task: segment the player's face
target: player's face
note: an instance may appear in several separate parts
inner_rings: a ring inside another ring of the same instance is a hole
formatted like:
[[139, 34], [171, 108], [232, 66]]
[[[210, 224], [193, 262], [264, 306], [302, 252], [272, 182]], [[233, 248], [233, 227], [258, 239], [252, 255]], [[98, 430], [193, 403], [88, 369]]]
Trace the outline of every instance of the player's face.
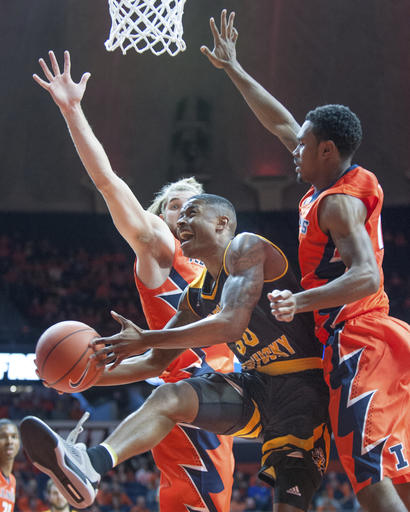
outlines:
[[294, 161], [298, 180], [309, 183], [314, 184], [316, 175], [319, 170], [319, 143], [313, 132], [313, 124], [309, 121], [305, 121], [298, 134], [298, 145], [293, 152]]
[[179, 191], [172, 194], [167, 200], [163, 215], [164, 220], [174, 235], [176, 235], [176, 230], [177, 222], [182, 206], [194, 195], [192, 191]]
[[0, 427], [0, 460], [4, 461], [11, 460], [15, 458], [19, 450], [20, 446], [20, 439], [18, 430], [16, 426], [12, 424], [5, 424]]
[[65, 498], [57, 488], [55, 485], [52, 485], [49, 490], [48, 497], [49, 504], [53, 507], [58, 510], [63, 510], [68, 504], [67, 500]]
[[186, 202], [180, 212], [177, 224], [177, 236], [181, 242], [181, 247], [184, 255], [188, 257], [202, 259], [208, 252], [212, 252], [212, 248], [215, 242], [215, 236], [218, 219], [218, 215], [214, 208], [211, 207], [202, 201], [197, 199], [193, 199]]

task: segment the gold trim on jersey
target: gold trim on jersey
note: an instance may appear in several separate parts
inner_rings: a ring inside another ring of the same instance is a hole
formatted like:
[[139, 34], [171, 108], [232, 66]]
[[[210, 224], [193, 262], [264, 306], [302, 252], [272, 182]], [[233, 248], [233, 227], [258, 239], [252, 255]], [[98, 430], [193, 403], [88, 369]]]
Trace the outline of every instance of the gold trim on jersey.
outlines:
[[[262, 236], [255, 233], [251, 233], [253, 234], [259, 238], [267, 242], [275, 248], [282, 256], [285, 262], [285, 268], [281, 275], [275, 277], [272, 279], [264, 279], [264, 283], [271, 282], [273, 282], [283, 277], [287, 272], [289, 267], [289, 263], [287, 258], [283, 251], [276, 245], [272, 242], [266, 238]], [[225, 271], [225, 273], [229, 276], [229, 272], [226, 267], [226, 255], [229, 247], [232, 241], [233, 240], [231, 240], [225, 250], [223, 258], [223, 267]]]
[[203, 285], [207, 271], [207, 270], [208, 269], [204, 268], [201, 274], [194, 279], [188, 286], [188, 289], [186, 294], [186, 298], [188, 306], [193, 313], [200, 318], [201, 318], [197, 311], [195, 310], [191, 304], [190, 299], [190, 294], [189, 292], [191, 288], [200, 289]]
[[310, 357], [308, 358], [302, 358], [285, 361], [281, 361], [273, 362], [267, 365], [257, 367], [256, 365], [251, 367], [250, 360], [242, 364], [242, 369], [246, 371], [254, 369], [261, 373], [267, 374], [272, 376], [293, 373], [313, 369], [323, 369], [323, 360], [319, 357]]
[[258, 407], [254, 400], [252, 400], [255, 408], [252, 416], [247, 425], [240, 430], [230, 435], [235, 437], [250, 438], [255, 438], [259, 436], [262, 430], [260, 414]]
[[323, 437], [326, 448], [326, 468], [327, 466], [330, 449], [330, 435], [326, 423], [323, 423], [314, 428], [312, 437], [307, 439], [303, 439], [292, 435], [288, 435], [272, 439], [264, 443], [262, 447], [262, 466], [264, 465], [267, 459], [271, 454], [272, 452], [287, 449], [299, 448], [305, 451], [312, 451], [317, 440]]
[[263, 470], [263, 474], [265, 474], [267, 475], [274, 480], [276, 480], [276, 472], [273, 466], [270, 466]]

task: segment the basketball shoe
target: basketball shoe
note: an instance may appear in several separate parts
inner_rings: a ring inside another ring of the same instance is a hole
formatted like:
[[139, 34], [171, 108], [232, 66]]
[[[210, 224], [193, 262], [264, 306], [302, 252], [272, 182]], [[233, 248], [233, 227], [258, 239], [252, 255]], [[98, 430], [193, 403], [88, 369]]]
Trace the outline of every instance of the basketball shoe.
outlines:
[[93, 467], [88, 456], [85, 444], [75, 442], [78, 435], [82, 430], [82, 425], [88, 416], [84, 415], [76, 427], [65, 440], [38, 418], [31, 416], [25, 417], [20, 424], [20, 429], [22, 444], [24, 449], [34, 466], [51, 477], [57, 487], [71, 506], [81, 509], [89, 507], [95, 500], [101, 476]]

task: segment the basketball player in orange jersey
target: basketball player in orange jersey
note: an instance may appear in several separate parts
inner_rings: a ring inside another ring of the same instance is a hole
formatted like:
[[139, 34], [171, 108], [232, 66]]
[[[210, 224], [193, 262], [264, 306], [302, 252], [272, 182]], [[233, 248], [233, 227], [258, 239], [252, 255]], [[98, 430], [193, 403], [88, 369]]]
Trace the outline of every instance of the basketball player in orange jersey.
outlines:
[[302, 286], [306, 291], [294, 293], [288, 290], [275, 290], [269, 294], [272, 313], [278, 320], [288, 322], [301, 312], [314, 311], [317, 337], [325, 344], [325, 375], [330, 391], [330, 416], [340, 459], [363, 508], [371, 512], [404, 511], [410, 509], [410, 328], [406, 323], [388, 316], [388, 299], [384, 291], [382, 266], [383, 246], [380, 217], [383, 199], [383, 192], [374, 174], [352, 163], [352, 158], [361, 141], [362, 133], [359, 119], [346, 107], [339, 105], [326, 105], [309, 112], [301, 128], [291, 114], [241, 67], [236, 58], [235, 44], [238, 34], [233, 25], [234, 12], [228, 18], [224, 9], [221, 16], [221, 31], [217, 29], [214, 20], [210, 21], [215, 46], [212, 52], [206, 47], [200, 48], [215, 67], [224, 69], [263, 125], [279, 138], [293, 154], [298, 179], [313, 185], [300, 202], [299, 260], [302, 274]]
[[13, 512], [15, 503], [16, 485], [16, 481], [14, 476], [12, 473], [13, 464], [20, 447], [20, 438], [17, 426], [10, 419], [0, 419], [0, 506], [1, 512]]
[[[135, 280], [148, 324], [151, 329], [161, 329], [175, 313], [182, 291], [204, 268], [199, 261], [183, 257], [179, 242], [175, 237], [176, 223], [182, 204], [192, 196], [202, 191], [202, 186], [192, 178], [184, 179], [163, 188], [155, 199], [150, 209], [145, 210], [125, 182], [116, 175], [102, 146], [95, 136], [81, 108], [81, 102], [90, 74], [85, 72], [79, 83], [73, 83], [70, 73], [70, 56], [67, 50], [64, 54], [64, 72], [60, 72], [58, 63], [53, 52], [49, 52], [52, 72], [43, 59], [38, 60], [48, 81], [34, 75], [35, 81], [48, 91], [59, 108], [66, 122], [74, 144], [87, 172], [106, 202], [115, 225], [120, 233], [135, 252]], [[216, 511], [225, 511], [229, 509], [233, 477], [234, 462], [232, 451], [232, 439], [178, 424], [161, 443], [152, 450], [155, 461], [161, 472], [159, 500], [162, 511], [186, 512], [188, 507], [193, 510], [202, 510], [210, 495]], [[205, 372], [216, 370], [224, 372], [233, 370], [233, 355], [225, 345], [200, 349], [187, 350], [168, 366], [164, 366], [163, 351], [152, 350], [130, 362], [104, 374], [98, 385], [124, 384], [160, 375], [167, 382], [174, 382]], [[201, 473], [196, 470], [203, 460], [207, 461]]]

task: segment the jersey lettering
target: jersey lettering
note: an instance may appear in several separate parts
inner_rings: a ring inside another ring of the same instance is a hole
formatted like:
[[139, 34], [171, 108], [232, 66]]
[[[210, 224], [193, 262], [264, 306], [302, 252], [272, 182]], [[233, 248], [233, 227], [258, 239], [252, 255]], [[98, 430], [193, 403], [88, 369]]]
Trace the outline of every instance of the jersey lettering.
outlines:
[[306, 219], [300, 218], [299, 222], [300, 226], [300, 234], [304, 234], [303, 235], [307, 234], [308, 227], [309, 225], [309, 221]]
[[399, 470], [409, 466], [409, 462], [404, 458], [403, 451], [403, 447], [402, 442], [398, 444], [393, 446], [389, 448], [390, 453], [394, 453], [396, 457], [398, 462], [396, 465], [396, 469]]
[[249, 360], [242, 364], [242, 368], [245, 370], [249, 370], [259, 368], [270, 363], [275, 360], [279, 357], [283, 358], [287, 358], [296, 353], [290, 344], [286, 336], [282, 334], [282, 336], [267, 346], [262, 348], [262, 349], [251, 355]]
[[257, 336], [251, 331], [247, 328], [243, 334], [241, 339], [235, 342], [236, 347], [242, 356], [246, 353], [246, 349], [245, 345], [250, 346], [255, 346], [259, 344], [259, 340]]

